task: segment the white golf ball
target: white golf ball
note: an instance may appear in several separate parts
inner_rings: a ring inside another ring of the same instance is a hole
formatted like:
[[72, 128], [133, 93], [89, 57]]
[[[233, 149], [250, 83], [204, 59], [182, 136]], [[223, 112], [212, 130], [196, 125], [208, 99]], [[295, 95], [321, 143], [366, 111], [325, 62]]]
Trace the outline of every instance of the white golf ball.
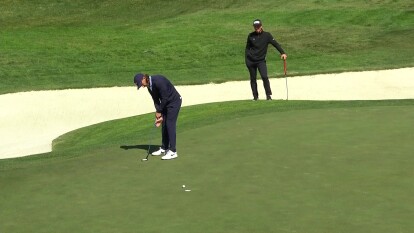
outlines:
[[183, 185], [182, 184], [182, 188], [185, 188], [187, 186]]

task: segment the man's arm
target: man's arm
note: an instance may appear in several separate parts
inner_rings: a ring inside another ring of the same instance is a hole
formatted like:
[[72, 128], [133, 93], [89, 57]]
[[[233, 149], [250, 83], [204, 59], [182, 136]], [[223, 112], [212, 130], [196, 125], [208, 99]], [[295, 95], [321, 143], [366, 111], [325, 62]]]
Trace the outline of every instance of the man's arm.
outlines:
[[246, 48], [246, 51], [250, 49], [251, 45], [250, 44], [249, 36], [248, 34], [245, 50]]
[[250, 40], [249, 41], [249, 36], [248, 34], [245, 50], [245, 58], [247, 58], [249, 53], [249, 51], [251, 47]]
[[169, 94], [168, 89], [168, 82], [164, 80], [159, 80], [156, 85], [157, 93], [159, 94], [157, 97], [158, 103], [159, 103], [157, 107], [156, 105], [156, 110], [158, 113], [162, 113], [167, 103], [167, 98]]
[[281, 55], [286, 54], [285, 52], [279, 43], [275, 40], [273, 36], [269, 33], [269, 42], [278, 50]]
[[151, 92], [149, 91], [150, 94], [153, 100], [154, 104], [154, 106], [157, 112], [159, 111], [160, 107], [160, 100], [158, 94], [159, 93]]

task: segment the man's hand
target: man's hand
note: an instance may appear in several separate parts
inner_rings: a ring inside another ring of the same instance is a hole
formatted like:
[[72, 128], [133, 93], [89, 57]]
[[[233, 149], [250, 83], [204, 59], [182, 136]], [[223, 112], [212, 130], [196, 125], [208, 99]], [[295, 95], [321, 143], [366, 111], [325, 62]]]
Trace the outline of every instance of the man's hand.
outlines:
[[162, 124], [163, 120], [162, 114], [157, 112], [155, 115], [156, 119], [155, 120], [155, 126], [158, 127]]
[[285, 54], [281, 54], [281, 58], [282, 60], [286, 60], [287, 59], [287, 55]]

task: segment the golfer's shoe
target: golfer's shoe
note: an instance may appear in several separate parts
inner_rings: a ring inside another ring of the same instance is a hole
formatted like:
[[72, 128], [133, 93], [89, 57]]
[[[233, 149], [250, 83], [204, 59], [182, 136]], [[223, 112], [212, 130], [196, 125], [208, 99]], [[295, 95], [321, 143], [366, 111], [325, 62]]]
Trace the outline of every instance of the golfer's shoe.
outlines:
[[167, 155], [165, 155], [160, 159], [165, 160], [169, 160], [177, 158], [178, 156], [177, 152], [173, 152], [170, 150], [165, 154]]
[[266, 99], [268, 100], [272, 100], [271, 96], [269, 95], [267, 95]]
[[165, 154], [165, 150], [160, 147], [159, 150], [153, 152], [152, 155], [155, 156], [159, 156], [163, 154]]

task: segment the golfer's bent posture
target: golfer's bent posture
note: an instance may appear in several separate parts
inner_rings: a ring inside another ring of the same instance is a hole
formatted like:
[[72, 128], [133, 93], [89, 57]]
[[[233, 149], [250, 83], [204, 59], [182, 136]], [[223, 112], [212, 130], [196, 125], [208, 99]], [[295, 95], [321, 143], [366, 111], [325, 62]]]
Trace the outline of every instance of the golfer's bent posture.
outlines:
[[281, 54], [281, 59], [286, 59], [287, 55], [286, 54], [280, 45], [273, 37], [271, 33], [263, 31], [262, 23], [260, 19], [253, 20], [254, 31], [248, 35], [247, 40], [245, 51], [245, 62], [247, 67], [250, 74], [250, 82], [253, 96], [253, 100], [257, 100], [258, 98], [257, 84], [256, 80], [257, 74], [257, 70], [259, 70], [263, 83], [266, 94], [267, 100], [271, 100], [272, 90], [271, 92], [270, 84], [267, 73], [266, 58], [268, 44], [272, 44]]
[[148, 91], [152, 97], [156, 111], [155, 115], [156, 121], [156, 126], [159, 127], [162, 123], [162, 145], [160, 149], [151, 154], [158, 156], [164, 154], [162, 158], [164, 160], [170, 160], [178, 157], [176, 149], [176, 125], [182, 102], [182, 98], [173, 85], [166, 77], [159, 75], [150, 76], [147, 74], [142, 74], [140, 73], [134, 76], [134, 83], [137, 85], [138, 89], [142, 86], [148, 88]]

